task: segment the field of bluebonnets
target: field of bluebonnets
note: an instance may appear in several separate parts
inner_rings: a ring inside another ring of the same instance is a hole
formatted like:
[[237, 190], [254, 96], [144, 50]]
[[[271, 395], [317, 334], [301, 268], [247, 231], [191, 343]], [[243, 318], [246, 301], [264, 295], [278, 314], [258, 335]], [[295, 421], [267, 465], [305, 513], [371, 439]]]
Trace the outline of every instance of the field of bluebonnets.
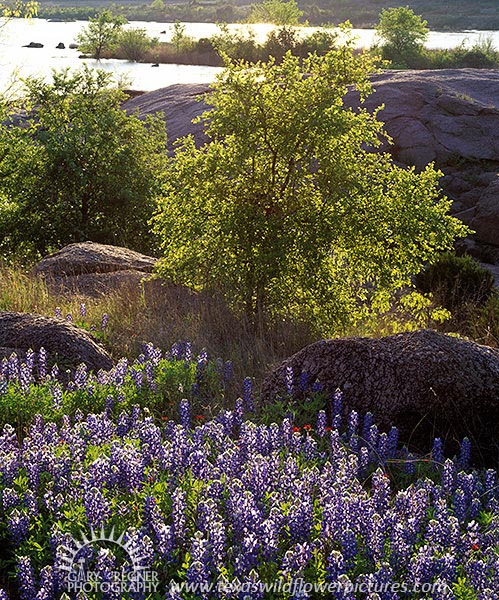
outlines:
[[[273, 412], [260, 408], [250, 378], [233, 383], [231, 362], [210, 359], [204, 351], [195, 357], [189, 343], [178, 343], [165, 353], [149, 344], [133, 364], [122, 358], [111, 372], [91, 374], [82, 366], [62, 383], [55, 366], [47, 365], [46, 352], [29, 353], [22, 362], [14, 355], [0, 364], [0, 414], [3, 421], [0, 439], [0, 598], [31, 600], [69, 599], [172, 598], [355, 598], [384, 599], [411, 598], [490, 600], [499, 597], [499, 496], [496, 470], [469, 470], [471, 447], [465, 438], [459, 456], [445, 459], [443, 440], [437, 439], [427, 456], [414, 456], [398, 443], [398, 431], [380, 432], [370, 414], [345, 413], [340, 392], [335, 395], [333, 416], [315, 408], [324, 400], [319, 383], [302, 374], [298, 383], [310, 398], [300, 412], [281, 412], [293, 404], [292, 376], [288, 376], [287, 395]], [[75, 575], [78, 564], [93, 574], [78, 589]], [[222, 408], [217, 416], [208, 416], [207, 407], [215, 403]], [[240, 397], [226, 397], [240, 385]]]

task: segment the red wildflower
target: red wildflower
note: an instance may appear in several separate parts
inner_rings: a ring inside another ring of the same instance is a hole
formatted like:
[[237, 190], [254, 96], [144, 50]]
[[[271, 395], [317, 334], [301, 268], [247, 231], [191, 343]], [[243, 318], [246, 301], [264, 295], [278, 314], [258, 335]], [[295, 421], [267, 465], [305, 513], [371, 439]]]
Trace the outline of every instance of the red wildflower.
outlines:
[[303, 427], [304, 430], [309, 431], [313, 428], [312, 427], [310, 424], [305, 424]]
[[205, 416], [201, 415], [195, 415], [195, 417], [194, 418], [198, 420], [204, 420], [205, 418]]
[[476, 551], [480, 549], [478, 544], [474, 543], [474, 545], [473, 543], [471, 547], [472, 549], [472, 550]]
[[300, 427], [294, 426], [292, 429], [293, 432], [296, 433], [294, 432], [299, 432], [301, 431]]

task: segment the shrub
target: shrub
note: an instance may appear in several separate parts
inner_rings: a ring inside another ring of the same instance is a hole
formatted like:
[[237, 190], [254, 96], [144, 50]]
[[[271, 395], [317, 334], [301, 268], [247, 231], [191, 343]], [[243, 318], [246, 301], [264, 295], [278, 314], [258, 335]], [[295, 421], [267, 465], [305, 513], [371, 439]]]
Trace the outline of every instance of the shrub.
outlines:
[[415, 281], [417, 288], [424, 293], [432, 293], [438, 303], [451, 310], [454, 310], [466, 303], [485, 304], [492, 294], [494, 287], [494, 280], [492, 274], [469, 255], [457, 256], [452, 253], [445, 253], [433, 264], [428, 266], [416, 276]]
[[13, 127], [5, 122], [0, 127], [0, 249], [5, 252], [16, 252], [23, 257], [43, 254], [72, 242], [87, 240], [128, 246], [143, 251], [152, 251], [152, 241], [147, 222], [151, 215], [166, 161], [166, 134], [164, 121], [159, 117], [149, 118], [144, 122], [134, 115], [128, 115], [121, 105], [125, 97], [122, 91], [112, 84], [109, 74], [86, 68], [74, 74], [65, 71], [54, 73], [52, 84], [36, 78], [26, 81], [26, 107], [29, 115], [24, 127]]
[[127, 60], [137, 62], [143, 60], [146, 56], [148, 52], [158, 44], [158, 39], [150, 37], [145, 29], [135, 28], [123, 30], [119, 35], [118, 44], [119, 44], [118, 51], [119, 54], [124, 56]]
[[382, 41], [381, 47], [382, 51], [382, 58], [391, 61], [396, 65], [401, 66], [408, 66], [408, 61], [414, 60], [422, 51], [424, 43], [428, 36], [427, 22], [423, 20], [418, 16], [408, 7], [399, 7], [395, 8], [383, 9], [380, 15], [379, 23], [376, 26], [376, 31], [378, 36]]

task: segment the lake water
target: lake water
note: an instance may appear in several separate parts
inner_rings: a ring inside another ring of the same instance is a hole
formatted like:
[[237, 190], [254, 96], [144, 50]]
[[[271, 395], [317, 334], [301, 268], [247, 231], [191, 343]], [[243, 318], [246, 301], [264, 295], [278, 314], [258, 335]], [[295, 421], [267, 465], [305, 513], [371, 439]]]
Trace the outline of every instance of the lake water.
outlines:
[[[5, 90], [13, 79], [35, 75], [48, 77], [53, 69], [69, 68], [76, 69], [83, 63], [110, 71], [117, 77], [126, 77], [132, 89], [151, 90], [179, 83], [207, 83], [212, 81], [221, 69], [215, 67], [182, 65], [161, 65], [155, 69], [148, 64], [139, 64], [113, 60], [83, 60], [78, 58], [78, 51], [68, 48], [78, 33], [88, 23], [83, 21], [69, 22], [51, 22], [41, 19], [13, 19], [0, 29], [0, 89]], [[465, 40], [472, 43], [485, 36], [490, 36], [497, 47], [499, 47], [499, 31], [472, 31], [459, 33], [431, 32], [426, 46], [433, 48], [453, 47]], [[152, 22], [132, 22], [127, 26], [145, 28], [149, 34], [157, 37], [162, 41], [169, 41], [171, 34], [171, 24]], [[219, 31], [215, 23], [186, 23], [186, 33], [196, 38], [209, 37]], [[360, 46], [370, 46], [374, 38], [374, 30], [352, 30]], [[257, 38], [263, 40], [271, 29], [271, 25], [259, 24], [252, 26]], [[37, 49], [21, 47], [31, 42], [43, 43], [45, 48]], [[56, 45], [61, 42], [65, 44], [66, 50], [57, 50]], [[247, 26], [230, 25], [231, 30]], [[314, 28], [306, 28], [310, 33]]]

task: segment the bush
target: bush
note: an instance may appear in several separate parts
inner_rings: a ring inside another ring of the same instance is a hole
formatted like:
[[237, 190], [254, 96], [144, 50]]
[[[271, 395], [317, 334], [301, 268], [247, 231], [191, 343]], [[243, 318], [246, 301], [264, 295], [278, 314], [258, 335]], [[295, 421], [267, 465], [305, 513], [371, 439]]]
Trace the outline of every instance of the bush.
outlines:
[[126, 246], [147, 252], [152, 250], [152, 241], [147, 222], [153, 211], [155, 195], [158, 191], [166, 162], [166, 134], [164, 121], [158, 116], [144, 121], [120, 108], [125, 96], [112, 82], [109, 74], [86, 68], [75, 74], [65, 71], [54, 73], [52, 84], [39, 79], [27, 80], [26, 87], [27, 108], [29, 116], [23, 128], [10, 126], [8, 122], [0, 126], [0, 251], [16, 252], [23, 257], [46, 253], [72, 242], [87, 240]]
[[452, 253], [445, 253], [433, 264], [428, 266], [420, 273], [415, 278], [416, 287], [423, 293], [432, 293], [438, 303], [450, 310], [454, 310], [467, 303], [484, 304], [491, 297], [494, 287], [494, 279], [490, 272], [484, 268], [474, 259], [467, 255], [460, 257]]
[[149, 50], [155, 47], [158, 43], [158, 39], [150, 37], [145, 29], [135, 28], [134, 28], [121, 31], [118, 41], [119, 46], [118, 50], [118, 54], [123, 55], [127, 60], [137, 62], [145, 59]]

